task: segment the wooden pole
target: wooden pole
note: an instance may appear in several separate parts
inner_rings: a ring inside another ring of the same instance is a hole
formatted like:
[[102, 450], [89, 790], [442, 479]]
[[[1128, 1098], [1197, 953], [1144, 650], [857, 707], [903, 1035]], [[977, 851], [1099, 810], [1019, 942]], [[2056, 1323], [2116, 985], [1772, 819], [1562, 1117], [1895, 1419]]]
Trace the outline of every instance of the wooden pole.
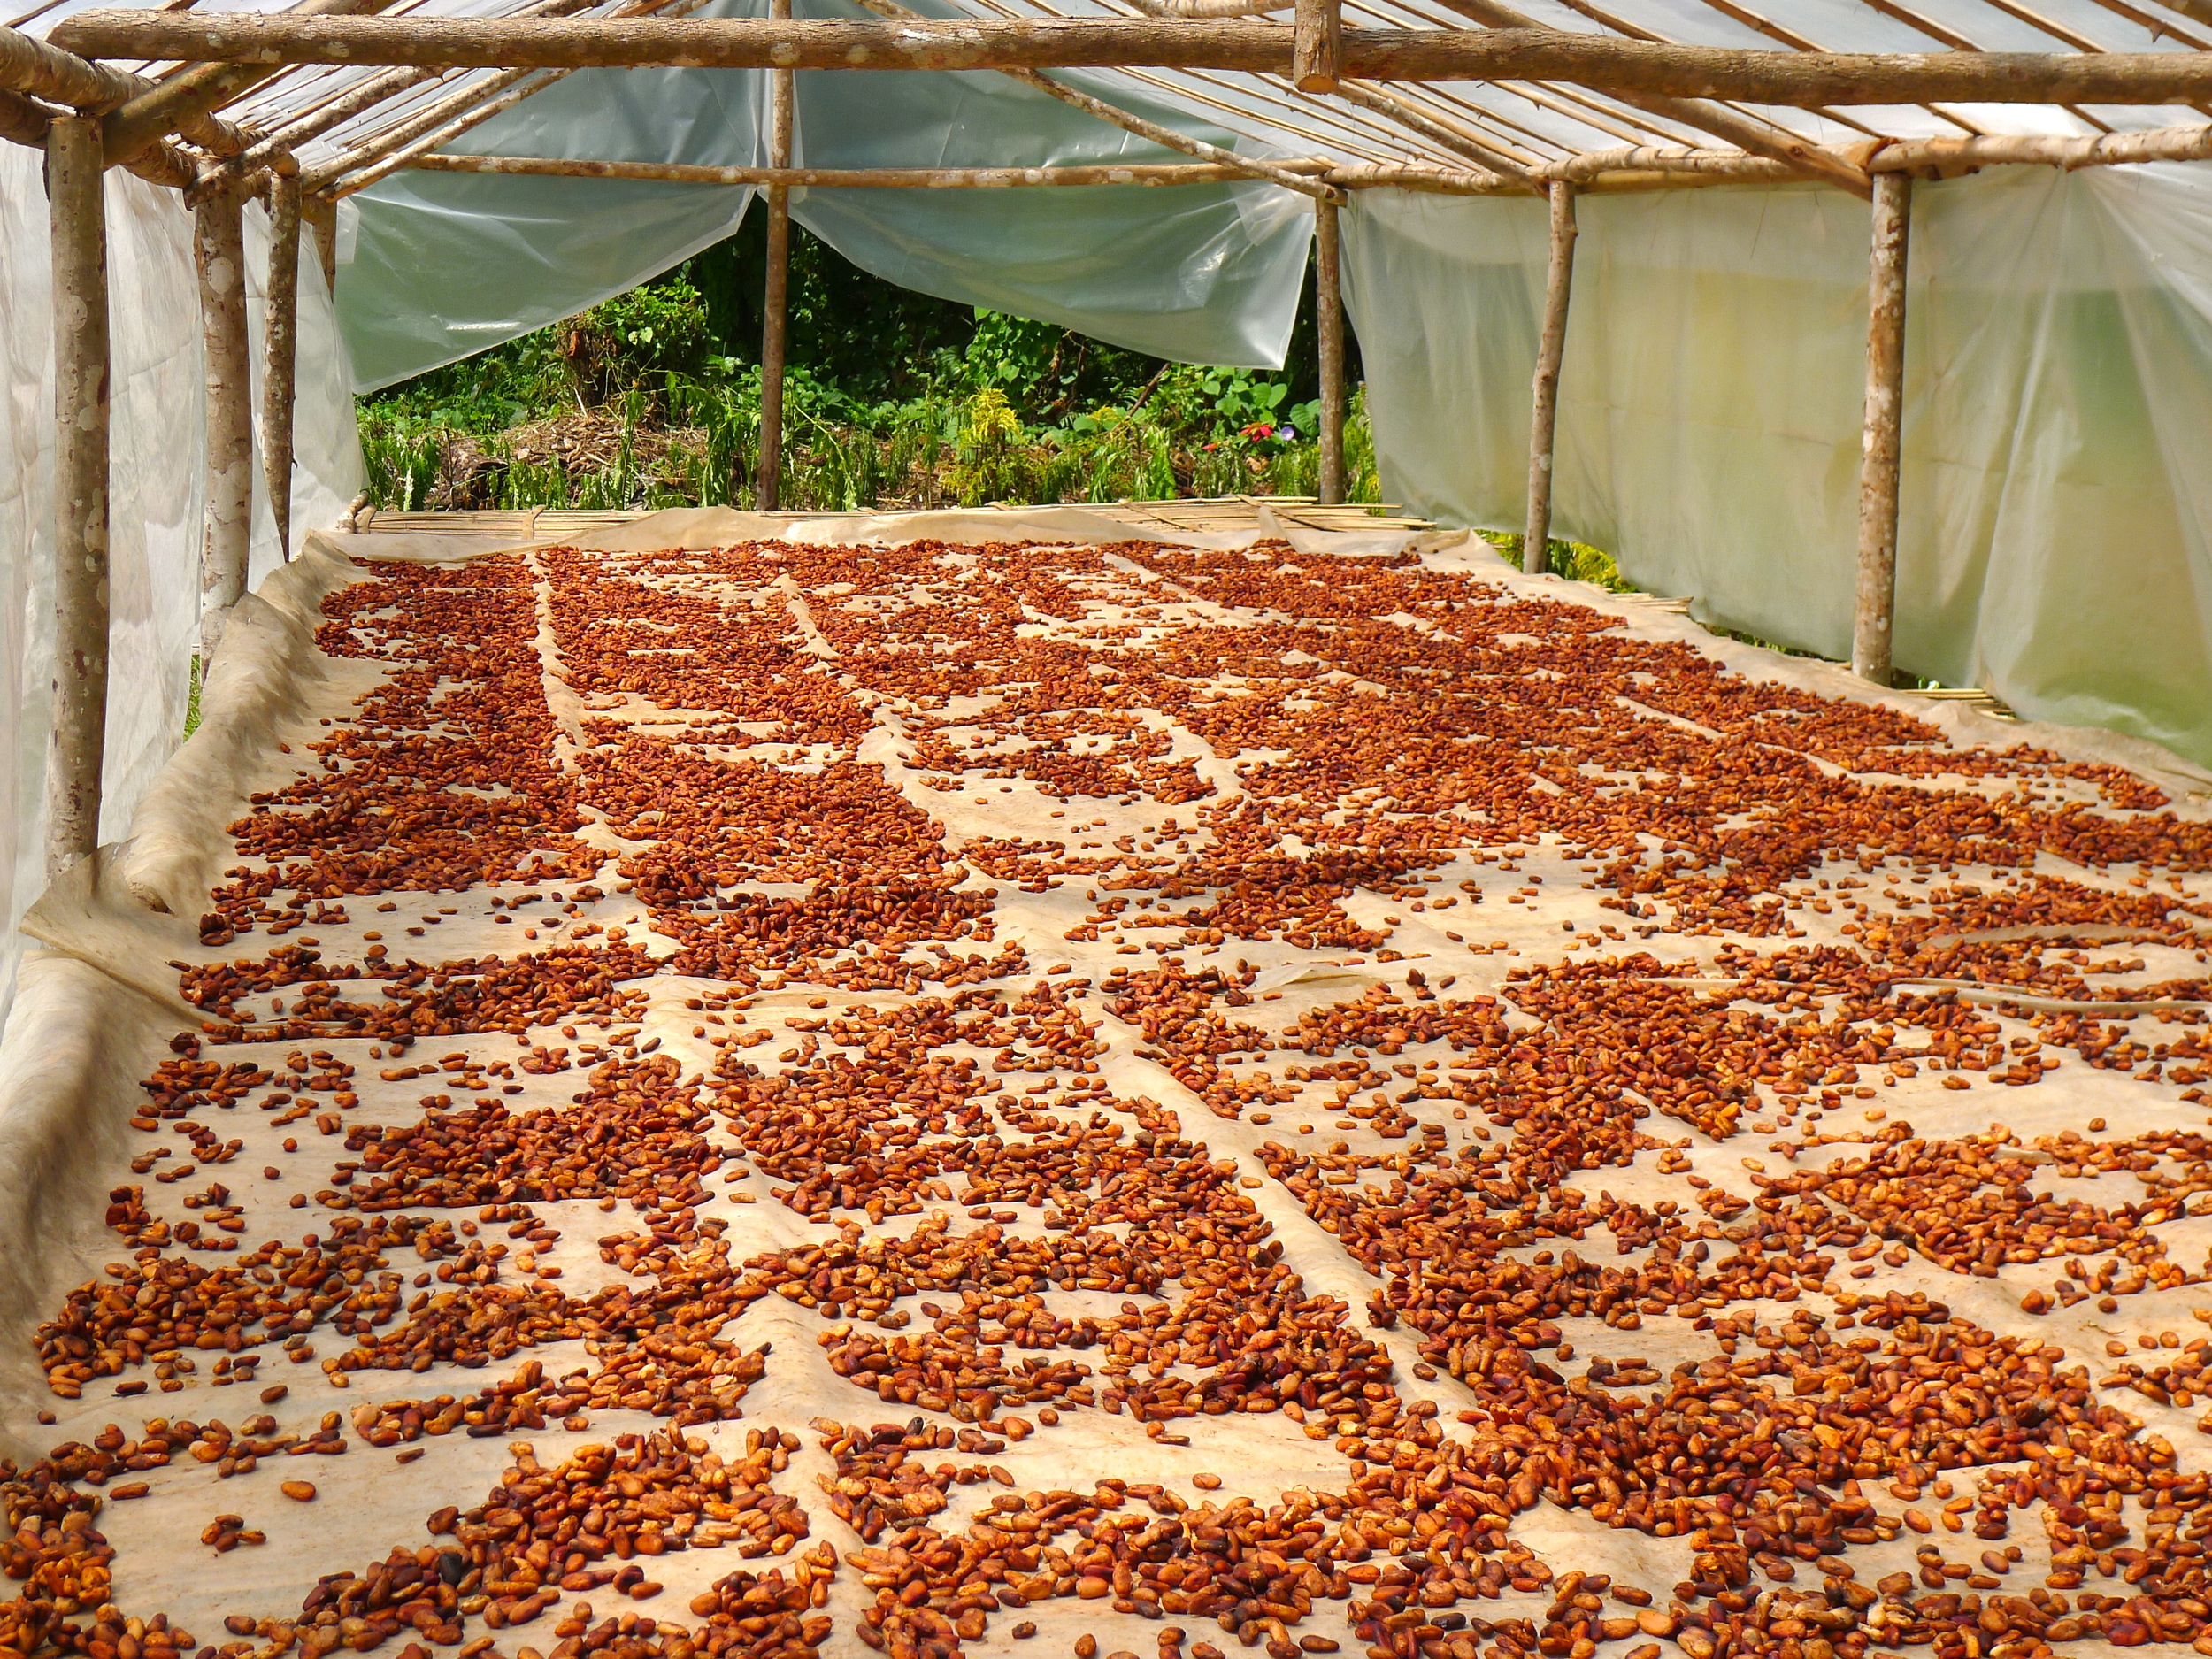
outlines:
[[194, 244], [201, 305], [205, 383], [206, 500], [201, 571], [202, 660], [211, 657], [230, 610], [244, 591], [250, 545], [253, 439], [241, 196], [234, 190], [212, 192], [194, 208]]
[[1298, 91], [1313, 94], [1334, 92], [1342, 76], [1342, 27], [1339, 0], [1295, 0], [1292, 82]]
[[263, 417], [263, 468], [281, 558], [289, 563], [296, 367], [297, 310], [302, 198], [297, 179], [272, 178], [270, 201], [271, 239], [265, 294]]
[[[166, 12], [150, 9], [87, 10], [57, 24], [50, 42], [87, 57], [265, 65], [303, 63], [513, 68], [641, 67], [943, 70], [1122, 67], [1239, 70], [1286, 76], [1293, 66], [1294, 33], [1266, 20], [1060, 19], [844, 20], [348, 17], [249, 12]], [[1425, 81], [1521, 80], [1562, 81], [1624, 95], [1728, 100], [1795, 107], [1940, 102], [2185, 105], [2212, 98], [2212, 52], [1839, 53], [1674, 44], [1542, 28], [1410, 29], [1344, 28], [1341, 71], [1361, 80]], [[1787, 155], [1794, 149], [1770, 127], [1762, 142]]]
[[[250, 146], [250, 136], [211, 113], [273, 76], [274, 72], [257, 66], [203, 63], [154, 83], [110, 114], [104, 123], [104, 146], [110, 165], [120, 165], [170, 133], [179, 133], [219, 155], [238, 155]], [[294, 0], [292, 13], [296, 18], [380, 10], [395, 0]]]
[[301, 217], [311, 230], [326, 290], [334, 295], [337, 268], [336, 203], [326, 196], [303, 195], [301, 198]]
[[1333, 203], [1316, 203], [1316, 310], [1320, 386], [1318, 501], [1325, 505], [1341, 503], [1345, 494], [1343, 432], [1346, 410], [1344, 368], [1344, 316], [1340, 284], [1340, 210]]
[[1858, 564], [1852, 655], [1853, 672], [1878, 686], [1888, 687], [1893, 677], [1893, 635], [1899, 503], [1906, 275], [1909, 237], [1910, 175], [1901, 173], [1878, 174], [1871, 216], [1867, 388], [1865, 395]]
[[46, 786], [46, 869], [50, 879], [97, 849], [102, 798], [109, 653], [110, 421], [109, 324], [101, 127], [98, 119], [72, 115], [53, 119], [47, 143], [56, 371], [55, 538], [55, 657]]
[[1549, 185], [1549, 234], [1546, 292], [1533, 384], [1526, 516], [1523, 548], [1523, 570], [1529, 574], [1543, 574], [1547, 568], [1552, 501], [1557, 396], [1569, 310], [1577, 229], [1574, 184], [1563, 181]]
[[[786, 358], [789, 247], [788, 185], [772, 184], [766, 188], [766, 265], [764, 289], [764, 329], [761, 364], [760, 428], [756, 483], [756, 510], [773, 512], [779, 507], [782, 449], [782, 396]], [[787, 169], [792, 160], [795, 90], [790, 70], [772, 71], [771, 165]], [[772, 18], [781, 20], [790, 18], [790, 0], [771, 0]]]
[[[1243, 169], [1207, 164], [1090, 164], [1064, 166], [976, 168], [828, 168], [746, 166], [553, 157], [430, 153], [412, 157], [404, 164], [411, 170], [541, 176], [618, 179], [727, 186], [879, 188], [999, 188], [1117, 184], [1148, 186], [1175, 186], [1234, 181], [1252, 176]], [[1329, 178], [1338, 170], [1327, 160], [1296, 159], [1275, 164], [1315, 178]], [[1497, 182], [1490, 174], [1432, 173], [1419, 176], [1484, 184]]]

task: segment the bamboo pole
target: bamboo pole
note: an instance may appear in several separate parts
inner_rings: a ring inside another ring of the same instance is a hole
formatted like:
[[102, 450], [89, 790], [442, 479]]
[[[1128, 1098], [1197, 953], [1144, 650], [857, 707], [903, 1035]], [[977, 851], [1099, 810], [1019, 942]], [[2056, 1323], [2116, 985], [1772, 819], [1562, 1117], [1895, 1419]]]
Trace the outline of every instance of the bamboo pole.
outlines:
[[[1686, 89], [1655, 86], [1631, 96], [1629, 88], [1609, 88], [1620, 101], [1662, 119], [1674, 120], [1726, 139], [1748, 154], [1783, 163], [1801, 176], [1821, 179], [1866, 196], [1872, 188], [1864, 170], [1801, 139], [1715, 102], [1707, 95], [1680, 96]], [[1538, 28], [1538, 19], [1502, 0], [1440, 0], [1447, 9], [1496, 30], [1526, 31]], [[1526, 79], [1581, 81], [1577, 75], [1530, 74]], [[1763, 52], [1748, 56], [1770, 58], [1798, 54]], [[1791, 100], [1761, 98], [1751, 101], [1782, 104]], [[1653, 42], [1637, 42], [1649, 50]]]
[[1300, 93], [1322, 94], [1334, 91], [1342, 77], [1342, 27], [1339, 0], [1295, 0], [1292, 83]]
[[[203, 184], [217, 188], [308, 141], [448, 72], [434, 69], [397, 69], [370, 77], [322, 105], [260, 135], [240, 154], [204, 175]], [[588, 8], [595, 0], [534, 0], [510, 14], [518, 17], [566, 16]]]
[[279, 176], [272, 178], [270, 201], [271, 240], [266, 284], [262, 435], [264, 476], [281, 558], [289, 563], [296, 373], [297, 311], [302, 198], [297, 180]]
[[201, 305], [205, 392], [206, 498], [201, 569], [202, 659], [211, 657], [231, 608], [244, 591], [250, 543], [253, 440], [241, 193], [223, 190], [208, 196], [194, 210], [194, 245]]
[[1344, 316], [1340, 284], [1340, 210], [1333, 203], [1316, 204], [1316, 312], [1320, 387], [1318, 502], [1325, 506], [1342, 503], [1345, 493], [1343, 434], [1347, 399], [1344, 373]]
[[[270, 78], [279, 71], [245, 65], [204, 62], [147, 87], [109, 115], [104, 125], [105, 151], [111, 165], [124, 163], [170, 132], [178, 132], [221, 155], [236, 155], [250, 145], [245, 134], [211, 113]], [[295, 19], [379, 11], [395, 0], [297, 0], [287, 15]], [[220, 143], [207, 145], [204, 135], [212, 131], [220, 137]]]
[[1545, 298], [1532, 387], [1532, 410], [1526, 511], [1523, 547], [1523, 570], [1529, 574], [1543, 574], [1547, 569], [1553, 490], [1557, 396], [1569, 310], [1577, 229], [1574, 184], [1562, 181], [1549, 185], [1549, 235]]
[[369, 152], [349, 151], [302, 171], [303, 188], [311, 193], [326, 192], [343, 179], [346, 184], [336, 195], [353, 194], [411, 161], [415, 156], [433, 150], [477, 124], [572, 72], [514, 69], [488, 77], [435, 102], [387, 133], [378, 134]]
[[1335, 88], [1335, 96], [1398, 124], [1442, 147], [1508, 178], [1525, 178], [1535, 158], [1509, 150], [1501, 141], [1417, 105], [1393, 92], [1344, 79]]
[[[1263, 179], [1316, 198], [1338, 199], [1333, 189], [1269, 161], [1240, 156], [1235, 152], [1191, 137], [1173, 128], [1148, 120], [1030, 69], [1010, 67], [1002, 70], [1010, 78], [1131, 134], [1206, 163], [1234, 168], [1253, 178]], [[857, 0], [863, 7], [887, 19], [924, 27], [927, 21], [896, 0]], [[1200, 26], [1187, 23], [1147, 26], [1177, 29]]]
[[[435, 150], [573, 72], [566, 68], [550, 70], [517, 69], [494, 74], [440, 99], [392, 129], [375, 134], [366, 143], [303, 173], [304, 189], [341, 198], [364, 190], [421, 156]], [[616, 19], [664, 12], [681, 16], [704, 4], [706, 0], [634, 0], [613, 14]]]
[[[1232, 70], [1286, 76], [1292, 68], [1294, 34], [1270, 21], [1030, 19], [790, 21], [736, 19], [435, 19], [100, 9], [76, 13], [56, 27], [50, 42], [84, 56], [267, 65], [307, 63], [529, 68], [636, 67], [948, 70], [1124, 67]], [[1538, 28], [1343, 30], [1343, 73], [1369, 81], [1553, 81], [1594, 88], [1624, 98], [1720, 99], [1789, 106], [1962, 102], [2159, 105], [2212, 99], [2212, 53], [1852, 53], [1692, 46]], [[1760, 152], [1822, 163], [1817, 148], [1730, 111], [1663, 111], [1711, 131], [1721, 119], [1747, 127]], [[1492, 0], [1448, 0], [1455, 12], [1488, 6]]]
[[[756, 510], [773, 512], [779, 506], [783, 443], [782, 398], [786, 361], [789, 250], [789, 186], [772, 183], [766, 189], [766, 264], [764, 288], [759, 443], [756, 478]], [[792, 161], [795, 96], [792, 71], [779, 68], [771, 73], [771, 166], [787, 169]], [[790, 19], [790, 0], [771, 0], [772, 19], [781, 21]]]
[[55, 457], [55, 658], [45, 791], [47, 872], [54, 877], [97, 849], [102, 800], [109, 649], [110, 419], [109, 325], [101, 127], [98, 118], [67, 115], [52, 121], [47, 146], [55, 342], [57, 437]]
[[1898, 534], [1906, 275], [1909, 237], [1910, 175], [1889, 172], [1878, 176], [1871, 218], [1867, 386], [1864, 408], [1858, 563], [1852, 654], [1853, 672], [1885, 688], [1893, 682], [1896, 546]]
[[337, 267], [336, 226], [336, 203], [326, 196], [301, 195], [302, 219], [311, 227], [317, 251], [319, 265], [326, 290], [334, 296]]

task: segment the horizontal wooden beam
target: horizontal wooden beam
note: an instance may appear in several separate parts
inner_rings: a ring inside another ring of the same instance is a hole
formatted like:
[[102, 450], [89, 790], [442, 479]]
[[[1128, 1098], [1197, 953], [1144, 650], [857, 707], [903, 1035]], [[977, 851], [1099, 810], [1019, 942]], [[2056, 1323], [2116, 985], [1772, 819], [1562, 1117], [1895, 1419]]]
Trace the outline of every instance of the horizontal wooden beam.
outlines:
[[[997, 168], [788, 168], [434, 153], [415, 157], [405, 165], [417, 171], [619, 180], [725, 186], [872, 188], [992, 188], [1103, 185], [1176, 186], [1225, 182], [1251, 182], [1251, 174], [1240, 169], [1212, 164], [1118, 164]], [[1276, 165], [1306, 177], [1326, 177], [1333, 170], [1330, 162], [1293, 162]]]
[[[439, 19], [93, 10], [68, 17], [52, 31], [53, 43], [88, 57], [268, 65], [293, 63], [496, 67], [656, 66], [949, 71], [1000, 68], [1155, 67], [1290, 73], [1292, 34], [1275, 24], [1240, 20], [967, 20], [954, 22]], [[2212, 52], [1842, 54], [1686, 46], [1540, 29], [1344, 30], [1343, 73], [1359, 79], [1418, 81], [1520, 80], [1563, 81], [1617, 92], [1721, 99], [1781, 106], [1969, 102], [2157, 105], [2212, 101]]]
[[1872, 172], [1954, 171], [1993, 165], [2040, 164], [2071, 169], [2089, 166], [2212, 159], [2212, 125], [2085, 136], [1992, 135], [1931, 138], [1893, 142], [1876, 151], [1867, 165]]
[[[567, 158], [431, 153], [413, 157], [403, 165], [411, 170], [457, 173], [601, 179], [712, 186], [911, 189], [1048, 188], [1117, 184], [1162, 187], [1251, 180], [1249, 175], [1232, 167], [1196, 163], [991, 168], [778, 168]], [[1540, 184], [1570, 178], [1587, 192], [1615, 193], [1723, 184], [1770, 184], [1792, 181], [1797, 176], [1782, 164], [1730, 152], [1670, 150], [1644, 147], [1608, 151], [1545, 167], [1529, 180], [1478, 171], [1449, 171], [1435, 167], [1334, 164], [1322, 158], [1299, 158], [1277, 163], [1280, 168], [1345, 189], [1395, 188], [1432, 194], [1486, 196], [1540, 194]]]
[[[0, 27], [0, 89], [88, 114], [103, 114], [123, 108], [157, 90], [155, 81], [83, 58], [12, 28]], [[247, 136], [232, 124], [203, 112], [180, 121], [175, 128], [201, 147], [218, 154], [234, 154], [247, 144]], [[157, 171], [168, 172], [166, 163], [157, 163]]]
[[131, 100], [151, 84], [140, 78], [83, 58], [12, 28], [0, 27], [0, 88], [88, 113], [103, 113]]

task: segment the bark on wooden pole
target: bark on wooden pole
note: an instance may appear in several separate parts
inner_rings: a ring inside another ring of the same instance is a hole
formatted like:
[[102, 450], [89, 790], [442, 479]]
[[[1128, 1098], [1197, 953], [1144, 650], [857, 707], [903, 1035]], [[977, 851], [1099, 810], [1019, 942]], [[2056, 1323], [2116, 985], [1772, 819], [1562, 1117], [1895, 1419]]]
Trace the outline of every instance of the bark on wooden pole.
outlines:
[[1576, 234], [1576, 185], [1561, 180], [1549, 186], [1549, 237], [1545, 300], [1532, 388], [1532, 411], [1525, 524], [1523, 548], [1523, 571], [1540, 575], [1547, 570], [1551, 511], [1558, 388], [1570, 303]]
[[1334, 91], [1342, 75], [1340, 10], [1337, 0], [1295, 0], [1292, 82], [1301, 93], [1321, 94]]
[[1343, 433], [1346, 408], [1344, 366], [1344, 317], [1340, 285], [1340, 211], [1333, 203], [1316, 203], [1316, 312], [1320, 385], [1318, 500], [1323, 505], [1341, 503], [1345, 494]]
[[253, 449], [248, 328], [241, 194], [232, 190], [212, 192], [194, 208], [194, 244], [201, 306], [205, 384], [206, 499], [201, 569], [201, 632], [203, 661], [212, 655], [231, 608], [244, 591], [250, 540]]
[[[766, 266], [764, 290], [764, 327], [761, 367], [759, 451], [757, 470], [756, 509], [774, 511], [780, 503], [782, 430], [781, 409], [786, 354], [789, 240], [788, 185], [767, 186]], [[790, 70], [772, 71], [771, 165], [781, 169], [791, 165], [795, 86]], [[789, 0], [772, 0], [772, 18], [788, 19]]]
[[[1064, 166], [972, 168], [827, 168], [749, 166], [432, 152], [410, 158], [404, 165], [411, 170], [518, 175], [635, 180], [718, 186], [935, 189], [968, 188], [1057, 188], [1100, 184], [1170, 186], [1235, 181], [1253, 176], [1245, 169], [1206, 164], [1107, 163]], [[1321, 179], [1338, 170], [1326, 160], [1295, 160], [1277, 165]], [[1481, 183], [1491, 175], [1437, 173], [1437, 179]]]
[[96, 117], [57, 117], [50, 128], [47, 150], [55, 338], [57, 440], [55, 457], [55, 657], [46, 787], [46, 866], [50, 878], [60, 873], [98, 846], [105, 730], [109, 639], [110, 359], [101, 124]]
[[1911, 179], [1907, 173], [1878, 174], [1871, 216], [1867, 389], [1865, 394], [1857, 580], [1852, 656], [1853, 672], [1878, 686], [1888, 687], [1893, 675], [1893, 637], [1899, 501], [1905, 303]]
[[302, 194], [301, 217], [312, 231], [319, 267], [326, 290], [334, 296], [337, 265], [336, 231], [336, 203], [328, 197]]
[[[290, 63], [493, 68], [678, 67], [903, 70], [1117, 67], [1236, 70], [1285, 75], [1292, 70], [1294, 32], [1263, 20], [1061, 19], [852, 20], [356, 17], [103, 9], [76, 13], [55, 27], [50, 42], [87, 57], [270, 65]], [[1543, 28], [1344, 28], [1341, 73], [1365, 81], [1555, 80], [1627, 96], [1725, 100], [1797, 107], [1939, 102], [2185, 105], [2212, 97], [2212, 52], [1840, 53], [1687, 45]], [[1680, 118], [1700, 127], [1727, 111], [1703, 110]], [[1808, 149], [1808, 162], [1830, 165], [1834, 158]], [[1793, 153], [1774, 128], [1764, 142]]]
[[263, 418], [262, 423], [264, 477], [276, 530], [280, 558], [290, 560], [291, 491], [294, 455], [298, 282], [302, 199], [297, 180], [274, 176], [271, 181], [270, 206], [271, 238], [265, 293]]

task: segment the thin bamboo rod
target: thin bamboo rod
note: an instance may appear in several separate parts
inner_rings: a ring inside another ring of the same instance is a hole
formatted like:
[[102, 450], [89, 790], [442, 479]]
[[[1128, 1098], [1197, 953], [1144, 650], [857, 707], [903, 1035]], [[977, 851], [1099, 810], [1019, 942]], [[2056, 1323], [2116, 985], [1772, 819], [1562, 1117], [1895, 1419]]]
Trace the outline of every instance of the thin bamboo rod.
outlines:
[[[421, 155], [430, 153], [573, 72], [563, 69], [549, 71], [516, 70], [493, 74], [435, 102], [403, 122], [303, 175], [303, 188], [340, 197], [358, 193]], [[707, 0], [636, 0], [612, 13], [614, 20], [664, 13], [680, 17], [705, 4]], [[342, 186], [331, 189], [342, 178]]]
[[[789, 186], [772, 183], [766, 190], [766, 256], [764, 289], [758, 451], [756, 477], [756, 510], [772, 512], [779, 507], [783, 444], [782, 408], [786, 361], [789, 255]], [[771, 73], [770, 164], [778, 169], [789, 168], [793, 155], [795, 96], [792, 72], [780, 68]], [[785, 21], [790, 17], [790, 0], [771, 0], [772, 18]]]
[[1320, 389], [1317, 496], [1321, 505], [1340, 504], [1345, 494], [1343, 438], [1347, 401], [1344, 366], [1344, 315], [1340, 283], [1340, 210], [1333, 203], [1316, 204], [1316, 312]]
[[1431, 114], [1395, 93], [1354, 81], [1340, 81], [1334, 90], [1339, 97], [1381, 114], [1438, 144], [1490, 170], [1511, 177], [1526, 176], [1531, 157], [1510, 150], [1500, 141]]
[[50, 878], [97, 849], [102, 801], [109, 649], [110, 409], [109, 326], [101, 128], [98, 118], [67, 114], [52, 121], [47, 146], [56, 373], [55, 530], [55, 655], [45, 793], [45, 863]]
[[1871, 214], [1869, 324], [1857, 572], [1852, 653], [1854, 672], [1885, 688], [1892, 683], [1896, 557], [1900, 501], [1901, 440], [1906, 291], [1911, 180], [1909, 174], [1889, 173], [1878, 175]]
[[[1145, 66], [1290, 73], [1293, 34], [1271, 23], [1241, 19], [941, 21], [902, 18], [895, 27], [864, 20], [435, 19], [165, 12], [104, 9], [76, 13], [56, 27], [52, 42], [84, 56], [257, 65], [320, 62], [491, 67], [675, 66], [730, 68], [952, 70]], [[1494, 27], [1485, 30], [1345, 29], [1343, 72], [1374, 80], [1564, 81], [1644, 99], [1726, 99], [1784, 106], [1955, 101], [2155, 105], [2212, 97], [2212, 55], [2186, 52], [1832, 54], [1651, 43], [1544, 28]], [[1449, 0], [1470, 16], [1493, 0]], [[1693, 125], [1709, 126], [1723, 111], [1700, 111]]]
[[490, 78], [502, 86], [495, 95], [472, 101], [459, 97], [449, 102], [469, 104], [462, 112], [384, 153], [364, 166], [357, 157], [347, 157], [327, 163], [307, 176], [311, 187], [325, 189], [339, 199], [359, 193], [420, 157], [434, 151], [576, 71], [565, 69], [532, 71]]
[[[110, 165], [124, 162], [173, 131], [222, 155], [237, 154], [248, 146], [245, 134], [213, 116], [213, 111], [282, 71], [257, 65], [202, 62], [150, 87], [110, 113], [104, 124], [104, 142]], [[285, 17], [289, 20], [334, 18], [352, 13], [379, 11], [393, 0], [297, 0]], [[208, 146], [204, 136], [211, 133], [222, 142]]]
[[[1526, 78], [1577, 81], [1587, 85], [1600, 85], [1620, 102], [1728, 140], [1747, 153], [1782, 162], [1801, 173], [1866, 196], [1871, 185], [1863, 169], [1838, 164], [1809, 142], [1711, 101], [1711, 96], [1735, 96], [1727, 91], [1680, 96], [1671, 88], [1606, 86], [1576, 74], [1539, 74]], [[1523, 30], [1535, 26], [1537, 19], [1501, 0], [1439, 0], [1448, 9], [1495, 29]], [[1661, 53], [1702, 50], [1646, 42], [1621, 42], [1624, 50]], [[1741, 53], [1746, 58], [1808, 58], [1812, 54]], [[1760, 97], [1750, 102], [1784, 104], [1803, 100]], [[1849, 103], [1854, 99], [1818, 99], [1822, 103]], [[1882, 98], [1859, 101], [1894, 102], [1902, 100]]]
[[1532, 386], [1532, 411], [1522, 568], [1528, 574], [1543, 574], [1547, 569], [1553, 490], [1557, 396], [1569, 310], [1577, 230], [1574, 183], [1562, 180], [1549, 185], [1549, 231], [1546, 289]]
[[271, 239], [266, 281], [262, 434], [264, 477], [282, 559], [289, 563], [296, 377], [297, 311], [302, 198], [296, 179], [272, 178], [270, 201]]
[[205, 395], [206, 476], [201, 580], [202, 657], [211, 657], [232, 607], [244, 592], [249, 551], [254, 450], [242, 226], [242, 196], [233, 189], [207, 196], [194, 209], [194, 246], [201, 308]]
[[[1211, 164], [1239, 168], [1251, 177], [1262, 178], [1310, 196], [1334, 199], [1330, 187], [1315, 183], [1267, 161], [1244, 157], [1148, 120], [1026, 68], [1005, 67], [1009, 77], [1132, 134]], [[865, 8], [909, 29], [931, 27], [927, 21], [895, 0], [857, 0]], [[1104, 27], [1157, 28], [1171, 31], [1225, 26], [1195, 22], [1115, 24]], [[996, 27], [1027, 28], [1064, 27], [1058, 19], [1049, 23], [1004, 24]], [[1265, 24], [1232, 24], [1225, 27], [1259, 28], [1286, 38], [1286, 32]]]

